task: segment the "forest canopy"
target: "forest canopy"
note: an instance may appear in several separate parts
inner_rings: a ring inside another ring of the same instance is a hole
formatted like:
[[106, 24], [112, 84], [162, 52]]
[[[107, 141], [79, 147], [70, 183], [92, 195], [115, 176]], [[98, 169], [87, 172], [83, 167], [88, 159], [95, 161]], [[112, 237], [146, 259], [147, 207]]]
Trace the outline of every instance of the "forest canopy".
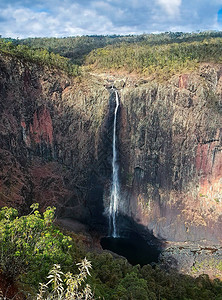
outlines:
[[222, 32], [216, 31], [207, 31], [203, 32], [192, 33], [176, 32], [168, 32], [157, 34], [126, 35], [125, 36], [119, 35], [110, 35], [102, 36], [104, 35], [81, 36], [72, 37], [56, 38], [30, 38], [18, 40], [14, 39], [6, 39], [11, 42], [15, 45], [25, 45], [33, 48], [34, 49], [45, 49], [50, 52], [66, 57], [70, 59], [72, 63], [80, 65], [84, 63], [86, 55], [88, 55], [92, 50], [105, 47], [109, 45], [119, 45], [123, 43], [128, 44], [132, 44], [151, 45], [149, 46], [158, 45], [169, 44], [173, 43], [192, 42], [196, 41], [200, 42], [204, 40], [213, 38], [222, 37]]
[[170, 76], [176, 73], [195, 69], [200, 63], [205, 62], [222, 63], [222, 32], [214, 31], [207, 31], [196, 33], [168, 32], [157, 34], [128, 35], [126, 36], [117, 35], [101, 36], [84, 36], [57, 38], [34, 38], [20, 39], [0, 38], [0, 52], [8, 53], [19, 58], [60, 69], [71, 75], [77, 76], [80, 75], [81, 67], [86, 65], [93, 70], [123, 70], [127, 72], [135, 72], [147, 76], [155, 73], [155, 77], [163, 77]]
[[118, 46], [109, 46], [92, 51], [87, 57], [86, 62], [89, 65], [93, 65], [93, 69], [113, 69], [117, 70], [120, 69], [129, 72], [136, 72], [145, 75], [150, 75], [154, 73], [157, 75], [161, 75], [165, 74], [172, 75], [178, 72], [193, 70], [202, 62], [222, 63], [222, 38], [213, 38], [201, 41], [176, 43], [159, 45], [154, 45], [152, 46], [140, 43], [135, 45], [122, 44]]
[[50, 52], [45, 49], [35, 49], [31, 47], [24, 45], [15, 45], [10, 41], [6, 41], [2, 38], [0, 41], [0, 53], [10, 55], [19, 59], [49, 67], [53, 67], [63, 71], [73, 76], [77, 76], [81, 73], [80, 72], [79, 66], [76, 65], [71, 63], [69, 59], [62, 56], [61, 55]]

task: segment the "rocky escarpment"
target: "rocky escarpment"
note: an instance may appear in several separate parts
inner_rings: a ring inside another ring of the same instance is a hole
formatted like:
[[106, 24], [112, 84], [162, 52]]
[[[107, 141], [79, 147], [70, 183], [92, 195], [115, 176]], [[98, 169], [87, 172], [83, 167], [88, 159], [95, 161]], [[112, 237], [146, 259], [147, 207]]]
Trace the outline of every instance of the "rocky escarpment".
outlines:
[[157, 236], [169, 241], [196, 241], [209, 240], [216, 244], [221, 242], [222, 191], [221, 178], [222, 173], [221, 132], [222, 111], [221, 96], [222, 70], [220, 66], [212, 67], [205, 65], [200, 68], [199, 72], [174, 77], [168, 84], [147, 83], [133, 89], [124, 89], [121, 94], [122, 110], [120, 137], [121, 142], [120, 150], [124, 157], [123, 169], [124, 173], [123, 177], [125, 194], [123, 196], [128, 204], [121, 209], [151, 230]]
[[[118, 120], [118, 145], [121, 186], [121, 198], [120, 209], [123, 215], [153, 234], [159, 239], [168, 241], [164, 260], [170, 260], [173, 256], [178, 262], [185, 252], [188, 258], [195, 254], [195, 261], [189, 260], [189, 267], [193, 267], [204, 260], [208, 247], [220, 256], [222, 209], [221, 176], [221, 133], [222, 107], [221, 103], [222, 69], [221, 65], [203, 65], [197, 72], [175, 76], [167, 82], [161, 83], [129, 77], [112, 76], [105, 74], [96, 76], [87, 74], [79, 78], [73, 79], [55, 70], [19, 61], [11, 57], [0, 56], [0, 86], [1, 92], [0, 117], [0, 205], [11, 205], [19, 207], [21, 211], [27, 210], [31, 203], [37, 201], [43, 206], [56, 205], [60, 216], [74, 219], [106, 231], [107, 221], [103, 213], [109, 206], [112, 148], [112, 132], [114, 101], [110, 88], [113, 84], [118, 88], [121, 104]], [[195, 253], [188, 249], [193, 248], [195, 244]]]
[[[88, 218], [91, 212], [85, 207], [90, 187], [88, 189], [91, 174], [98, 151], [98, 145], [101, 132], [101, 127], [107, 113], [109, 93], [103, 85], [97, 81], [90, 78], [72, 79], [57, 70], [51, 69], [17, 60], [12, 57], [0, 56], [0, 95], [1, 99], [0, 120], [0, 162], [1, 166], [0, 183], [1, 187], [0, 196], [0, 206], [8, 205], [17, 206], [22, 211], [27, 210], [31, 202], [39, 202], [43, 208], [48, 205], [56, 205], [64, 215], [69, 214], [84, 221]], [[69, 209], [65, 210], [67, 205]]]

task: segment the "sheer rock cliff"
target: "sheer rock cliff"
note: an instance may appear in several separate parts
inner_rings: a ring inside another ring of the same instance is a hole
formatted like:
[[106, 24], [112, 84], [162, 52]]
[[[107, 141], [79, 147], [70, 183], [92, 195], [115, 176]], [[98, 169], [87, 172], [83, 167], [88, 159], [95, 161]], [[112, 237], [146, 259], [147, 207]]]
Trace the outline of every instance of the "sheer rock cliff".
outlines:
[[20, 61], [12, 57], [0, 55], [0, 64], [0, 206], [10, 205], [18, 207], [21, 212], [27, 211], [30, 204], [38, 201], [42, 206], [57, 205], [59, 216], [68, 217], [101, 229], [108, 224], [104, 213], [108, 207], [110, 183], [112, 151], [112, 126], [114, 103], [112, 89], [112, 84], [118, 89], [121, 105], [118, 117], [118, 144], [121, 186], [121, 213], [131, 218], [137, 223], [142, 225], [159, 239], [174, 243], [206, 243], [212, 245], [221, 245], [222, 204], [222, 65], [203, 64], [196, 72], [177, 75], [165, 82], [159, 82], [144, 80], [131, 76], [100, 74], [86, 74], [79, 78], [72, 79], [56, 70]]

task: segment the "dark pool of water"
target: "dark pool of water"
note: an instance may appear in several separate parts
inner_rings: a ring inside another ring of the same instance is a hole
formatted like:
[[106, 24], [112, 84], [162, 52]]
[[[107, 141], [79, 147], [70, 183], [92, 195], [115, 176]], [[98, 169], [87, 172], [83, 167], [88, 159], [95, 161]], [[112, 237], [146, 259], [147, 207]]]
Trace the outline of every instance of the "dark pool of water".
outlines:
[[143, 238], [138, 235], [133, 235], [133, 236], [126, 238], [120, 238], [106, 237], [101, 239], [101, 245], [104, 250], [109, 250], [120, 255], [125, 257], [132, 265], [136, 265], [139, 264], [142, 266], [146, 264], [149, 264], [153, 262], [158, 262], [158, 258], [160, 253], [160, 251], [157, 247], [153, 245], [149, 245]]

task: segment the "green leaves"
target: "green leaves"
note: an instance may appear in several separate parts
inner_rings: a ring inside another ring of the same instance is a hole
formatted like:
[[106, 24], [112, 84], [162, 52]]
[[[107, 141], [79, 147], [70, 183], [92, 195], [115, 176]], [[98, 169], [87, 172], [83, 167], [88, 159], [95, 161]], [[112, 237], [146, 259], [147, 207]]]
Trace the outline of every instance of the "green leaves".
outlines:
[[55, 210], [55, 207], [52, 208], [50, 207], [49, 206], [43, 214], [44, 220], [44, 224], [47, 226], [51, 224], [54, 218], [56, 208]]
[[13, 220], [18, 214], [17, 210], [13, 208], [3, 207], [0, 211], [0, 221], [4, 220], [5, 221]]
[[32, 211], [29, 215], [18, 217], [18, 213], [16, 209], [4, 207], [0, 211], [0, 267], [5, 275], [15, 278], [23, 273], [27, 275], [23, 277], [25, 282], [28, 278], [29, 282], [35, 283], [39, 282], [42, 277], [45, 277], [53, 263], [60, 263], [65, 265], [72, 265], [72, 259], [69, 251], [72, 247], [72, 239], [69, 237], [62, 234], [53, 224], [55, 213], [55, 208], [48, 207], [42, 216], [38, 210], [38, 205], [34, 204], [31, 207]]

